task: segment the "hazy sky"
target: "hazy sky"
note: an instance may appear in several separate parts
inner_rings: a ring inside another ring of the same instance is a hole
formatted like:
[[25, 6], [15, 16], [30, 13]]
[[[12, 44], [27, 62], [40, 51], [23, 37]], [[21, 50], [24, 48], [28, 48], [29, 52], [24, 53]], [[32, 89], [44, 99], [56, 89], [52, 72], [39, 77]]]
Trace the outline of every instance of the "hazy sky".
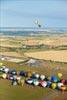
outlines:
[[67, 27], [67, 0], [0, 0], [0, 27], [35, 27], [36, 25], [34, 23], [35, 20], [39, 19], [41, 22], [44, 28], [45, 27]]

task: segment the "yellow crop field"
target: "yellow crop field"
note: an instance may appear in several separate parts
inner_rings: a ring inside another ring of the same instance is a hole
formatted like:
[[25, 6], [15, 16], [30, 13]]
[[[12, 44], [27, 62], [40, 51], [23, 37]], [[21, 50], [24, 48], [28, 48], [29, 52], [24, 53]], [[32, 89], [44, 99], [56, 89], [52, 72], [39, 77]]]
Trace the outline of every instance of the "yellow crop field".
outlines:
[[48, 51], [44, 51], [36, 52], [31, 52], [25, 53], [26, 56], [35, 58], [40, 59], [49, 60], [63, 62], [67, 62], [67, 50], [61, 50], [57, 51], [52, 50]]

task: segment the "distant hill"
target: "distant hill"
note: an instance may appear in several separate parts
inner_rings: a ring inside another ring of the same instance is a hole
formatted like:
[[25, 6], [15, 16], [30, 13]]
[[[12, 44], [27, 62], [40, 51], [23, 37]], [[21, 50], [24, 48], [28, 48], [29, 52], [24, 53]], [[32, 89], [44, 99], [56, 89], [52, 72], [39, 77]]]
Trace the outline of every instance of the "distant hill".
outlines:
[[13, 27], [7, 28], [9, 27], [5, 28], [2, 27], [2, 29], [0, 26], [0, 35], [4, 35], [17, 36], [32, 36], [45, 35], [49, 35], [47, 36], [52, 35], [63, 35], [67, 36], [67, 28], [23, 28], [19, 27], [18, 29], [18, 27], [12, 28]]

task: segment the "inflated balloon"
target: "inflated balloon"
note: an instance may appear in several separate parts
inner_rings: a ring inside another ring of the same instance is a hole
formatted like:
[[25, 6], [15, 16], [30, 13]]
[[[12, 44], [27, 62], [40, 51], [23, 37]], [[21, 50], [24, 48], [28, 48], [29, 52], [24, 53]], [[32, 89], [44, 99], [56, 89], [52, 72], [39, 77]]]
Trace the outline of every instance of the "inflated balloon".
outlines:
[[58, 78], [56, 76], [52, 76], [51, 79], [52, 82], [58, 82]]
[[50, 76], [47, 78], [49, 82], [50, 80], [51, 82], [51, 77]]
[[9, 71], [9, 68], [5, 68], [4, 71], [6, 73], [10, 72]]
[[33, 83], [33, 79], [31, 78], [27, 80], [26, 79], [26, 83], [31, 84]]
[[16, 78], [18, 82], [19, 81], [21, 80], [21, 76], [17, 76]]
[[60, 90], [64, 91], [67, 90], [67, 87], [63, 85], [64, 86], [61, 86]]
[[0, 66], [4, 65], [2, 64], [4, 63], [0, 63]]
[[39, 81], [37, 79], [33, 79], [33, 83], [36, 87], [37, 86], [39, 85]]
[[7, 77], [8, 80], [13, 80], [13, 75], [12, 74], [8, 74]]
[[13, 75], [17, 75], [17, 73], [15, 69], [11, 70], [8, 72]]
[[52, 83], [51, 86], [52, 89], [56, 89], [57, 85], [56, 83]]
[[40, 75], [37, 73], [33, 73], [32, 76], [32, 78], [38, 79]]
[[45, 75], [40, 75], [40, 79], [43, 80], [45, 79]]
[[58, 83], [57, 84], [58, 89], [60, 89], [62, 85], [63, 87], [64, 84], [60, 82]]
[[38, 20], [35, 20], [35, 24], [38, 24]]
[[52, 83], [51, 81], [47, 81], [47, 87], [50, 87]]
[[2, 76], [3, 79], [6, 79], [7, 78], [7, 74], [3, 73]]
[[32, 75], [32, 73], [31, 72], [27, 72], [27, 77], [31, 77]]
[[62, 73], [58, 73], [58, 77], [61, 78], [62, 77]]
[[40, 85], [43, 87], [46, 87], [47, 86], [47, 82], [45, 81], [40, 81]]
[[65, 79], [63, 79], [62, 78], [61, 83], [65, 84]]
[[65, 80], [65, 84], [67, 85], [67, 80]]
[[38, 27], [41, 27], [41, 24], [39, 20], [36, 20], [35, 23]]
[[25, 81], [23, 80], [25, 79], [21, 79], [20, 81], [20, 85], [23, 86]]
[[19, 75], [22, 76], [26, 77], [27, 76], [27, 72], [23, 71], [20, 71]]
[[17, 76], [15, 75], [13, 75], [13, 80], [16, 81], [17, 81]]

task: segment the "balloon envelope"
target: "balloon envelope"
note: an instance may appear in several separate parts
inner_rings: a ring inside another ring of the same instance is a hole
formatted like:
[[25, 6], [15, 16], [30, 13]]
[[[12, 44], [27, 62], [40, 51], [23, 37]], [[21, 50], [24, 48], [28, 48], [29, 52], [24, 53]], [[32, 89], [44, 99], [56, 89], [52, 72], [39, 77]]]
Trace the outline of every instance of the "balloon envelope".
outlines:
[[3, 73], [2, 76], [3, 79], [6, 79], [7, 78], [7, 74]]
[[62, 78], [61, 83], [65, 84], [65, 79], [63, 79]]
[[4, 71], [6, 73], [10, 72], [9, 71], [9, 68], [5, 68]]
[[32, 75], [32, 78], [34, 78], [38, 79], [39, 78], [39, 74], [35, 73]]
[[65, 80], [65, 84], [67, 85], [67, 80]]
[[40, 75], [40, 79], [43, 80], [45, 79], [45, 75]]
[[59, 82], [61, 83], [57, 83], [57, 86], [60, 90], [61, 86], [63, 86], [63, 83]]
[[63, 85], [63, 87], [62, 85], [60, 89], [63, 91], [67, 90], [67, 87]]
[[40, 85], [43, 87], [46, 87], [47, 86], [47, 82], [45, 81], [40, 81]]
[[62, 77], [62, 73], [58, 73], [58, 77], [61, 78]]
[[20, 71], [19, 75], [21, 76], [25, 76], [23, 77], [27, 76], [27, 73], [24, 71]]
[[50, 87], [52, 82], [51, 81], [47, 81], [47, 87]]
[[31, 84], [33, 83], [33, 79], [30, 79], [26, 80], [26, 83]]
[[41, 24], [39, 20], [36, 20], [35, 23], [38, 27], [41, 27]]
[[0, 63], [0, 66], [4, 65], [2, 64], [4, 63]]
[[52, 83], [51, 86], [52, 89], [56, 89], [57, 85], [56, 83]]
[[36, 87], [37, 86], [39, 85], [39, 81], [37, 79], [33, 79], [33, 83]]
[[52, 82], [58, 82], [58, 78], [56, 76], [52, 76], [51, 79]]

